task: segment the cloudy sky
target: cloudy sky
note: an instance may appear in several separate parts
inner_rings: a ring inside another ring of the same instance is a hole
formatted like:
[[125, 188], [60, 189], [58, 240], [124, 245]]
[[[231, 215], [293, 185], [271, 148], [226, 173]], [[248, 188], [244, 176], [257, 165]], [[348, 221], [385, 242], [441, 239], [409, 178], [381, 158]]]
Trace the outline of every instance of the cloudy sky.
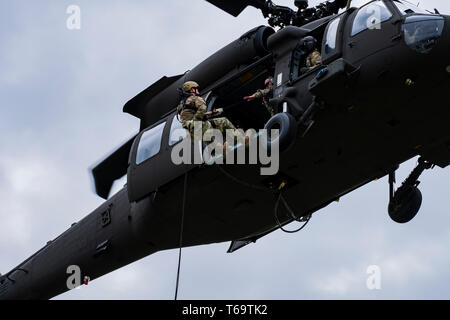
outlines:
[[[106, 1], [2, 0], [0, 4], [0, 94], [1, 98], [0, 117], [0, 272], [5, 273], [101, 204], [102, 200], [93, 193], [88, 168], [138, 131], [139, 121], [121, 110], [124, 103], [163, 75], [176, 75], [188, 70], [220, 48], [255, 26], [265, 23], [258, 11], [250, 7], [238, 18], [231, 17], [202, 0], [168, 0], [163, 2], [134, 0]], [[450, 299], [450, 209], [450, 170], [437, 168], [423, 175], [421, 187], [424, 198], [422, 209], [413, 221], [405, 225], [394, 224], [387, 216], [388, 186], [386, 177], [359, 189], [315, 214], [309, 225], [300, 233], [291, 235], [278, 231], [233, 254], [227, 254], [228, 243], [183, 249], [179, 298], [184, 299], [411, 299]], [[61, 295], [55, 299], [174, 299], [178, 251], [172, 250], [155, 254], [102, 277], [79, 289]], [[66, 27], [67, 9], [71, 4], [81, 7], [81, 30], [71, 30]], [[377, 265], [381, 272], [381, 290], [369, 290], [366, 285], [367, 267]], [[443, 0], [422, 0], [422, 6], [450, 14], [450, 4]], [[403, 180], [416, 163], [414, 159], [402, 165], [398, 180]], [[280, 0], [278, 4], [291, 5], [294, 1]], [[123, 181], [115, 185], [115, 191], [123, 185]]]

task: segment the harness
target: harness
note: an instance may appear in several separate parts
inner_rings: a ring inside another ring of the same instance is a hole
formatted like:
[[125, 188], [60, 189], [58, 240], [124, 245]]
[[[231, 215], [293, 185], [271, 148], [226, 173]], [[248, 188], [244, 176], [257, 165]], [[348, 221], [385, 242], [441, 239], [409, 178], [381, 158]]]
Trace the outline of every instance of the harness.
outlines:
[[[197, 111], [197, 108], [194, 107], [190, 105], [187, 105], [186, 102], [189, 97], [193, 96], [193, 94], [184, 92], [180, 87], [179, 89], [178, 89], [180, 93], [181, 99], [180, 103], [182, 106], [177, 114], [177, 118], [181, 123], [180, 116], [184, 110], [191, 110], [195, 112]], [[209, 120], [204, 120], [211, 124], [212, 128], [217, 129], [217, 126], [213, 119], [207, 119]]]
[[196, 111], [196, 109], [189, 105], [186, 105], [186, 102], [188, 98], [192, 96], [192, 94], [190, 93], [186, 93], [182, 88], [178, 88], [179, 94], [181, 99], [180, 104], [182, 104], [182, 106], [180, 110], [178, 111], [177, 116], [178, 121], [180, 121], [181, 123], [180, 117], [179, 117], [184, 110], [186, 109]]
[[180, 94], [181, 99], [180, 104], [182, 104], [182, 107], [180, 111], [179, 112], [180, 115], [184, 109], [194, 109], [190, 106], [186, 106], [186, 102], [189, 97], [193, 95], [192, 94], [184, 92], [181, 88], [178, 89]]
[[185, 109], [187, 110], [191, 110], [195, 111], [198, 110], [190, 105], [186, 105], [185, 101], [181, 102], [183, 103], [183, 107], [181, 108], [180, 115]]

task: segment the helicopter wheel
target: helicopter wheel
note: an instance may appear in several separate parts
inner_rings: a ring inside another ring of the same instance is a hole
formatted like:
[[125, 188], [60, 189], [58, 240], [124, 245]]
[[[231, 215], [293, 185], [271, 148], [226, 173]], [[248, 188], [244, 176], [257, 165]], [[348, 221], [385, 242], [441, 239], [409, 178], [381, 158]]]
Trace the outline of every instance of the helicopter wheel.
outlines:
[[422, 195], [420, 191], [416, 186], [412, 186], [402, 190], [401, 189], [397, 190], [393, 199], [389, 204], [388, 209], [388, 213], [392, 220], [398, 223], [406, 223], [413, 219], [416, 215], [421, 207], [422, 199]]
[[[266, 124], [264, 129], [268, 130], [268, 150], [273, 143], [279, 143], [279, 151], [284, 151], [288, 149], [292, 145], [295, 140], [297, 132], [297, 123], [294, 117], [288, 113], [285, 112], [274, 115]], [[277, 139], [271, 140], [271, 129], [279, 129], [279, 135]]]

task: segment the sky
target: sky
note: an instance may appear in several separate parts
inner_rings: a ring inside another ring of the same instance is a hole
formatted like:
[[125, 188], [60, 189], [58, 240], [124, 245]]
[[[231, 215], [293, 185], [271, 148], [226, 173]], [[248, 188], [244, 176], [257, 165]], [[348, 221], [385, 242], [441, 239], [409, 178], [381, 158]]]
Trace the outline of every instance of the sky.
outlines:
[[[255, 26], [267, 24], [255, 8], [247, 9], [236, 19], [202, 0], [168, 0], [163, 2], [135, 0], [59, 1], [3, 0], [0, 4], [0, 105], [0, 272], [4, 274], [89, 213], [103, 202], [93, 191], [89, 168], [137, 132], [140, 120], [122, 112], [123, 105], [132, 97], [164, 75], [170, 76], [182, 73]], [[424, 200], [419, 215], [408, 224], [400, 225], [391, 221], [387, 213], [388, 193], [387, 177], [371, 183], [314, 214], [308, 226], [298, 234], [288, 234], [277, 231], [232, 254], [226, 254], [229, 242], [183, 249], [179, 294], [179, 299], [450, 299], [450, 231], [449, 198], [450, 170], [436, 168], [423, 174], [420, 185]], [[173, 299], [179, 250], [169, 250], [154, 254], [104, 276], [79, 289], [62, 294], [54, 299]], [[68, 8], [76, 4], [81, 10], [81, 29], [67, 29]], [[426, 0], [420, 6], [450, 14], [450, 2], [442, 0]], [[380, 280], [378, 288], [370, 290], [367, 285], [369, 266], [377, 266]], [[397, 180], [402, 181], [414, 166], [417, 158], [401, 165]], [[123, 179], [115, 184], [114, 190], [118, 190], [125, 184]], [[279, 5], [292, 5], [293, 1], [279, 0]], [[313, 5], [320, 1], [309, 1]]]

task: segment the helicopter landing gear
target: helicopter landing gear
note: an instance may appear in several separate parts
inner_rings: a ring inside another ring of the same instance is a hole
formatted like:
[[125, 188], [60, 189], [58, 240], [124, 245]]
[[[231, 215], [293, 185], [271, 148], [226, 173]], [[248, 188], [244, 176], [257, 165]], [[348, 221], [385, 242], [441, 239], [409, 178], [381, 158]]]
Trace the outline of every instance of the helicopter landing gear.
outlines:
[[274, 140], [272, 140], [271, 136], [268, 137], [268, 149], [270, 150], [272, 144], [278, 140], [279, 146], [279, 150], [282, 151], [287, 150], [294, 143], [297, 132], [297, 124], [295, 118], [290, 114], [286, 112], [281, 113], [277, 113], [266, 123], [265, 128], [270, 135], [271, 129], [279, 129], [279, 136]]
[[392, 220], [398, 223], [404, 223], [408, 222], [414, 218], [420, 209], [422, 201], [422, 195], [418, 187], [420, 181], [417, 180], [424, 171], [433, 167], [434, 165], [427, 161], [419, 157], [418, 164], [416, 167], [398, 189], [394, 193], [395, 171], [389, 173], [390, 199], [388, 207], [388, 213]]

